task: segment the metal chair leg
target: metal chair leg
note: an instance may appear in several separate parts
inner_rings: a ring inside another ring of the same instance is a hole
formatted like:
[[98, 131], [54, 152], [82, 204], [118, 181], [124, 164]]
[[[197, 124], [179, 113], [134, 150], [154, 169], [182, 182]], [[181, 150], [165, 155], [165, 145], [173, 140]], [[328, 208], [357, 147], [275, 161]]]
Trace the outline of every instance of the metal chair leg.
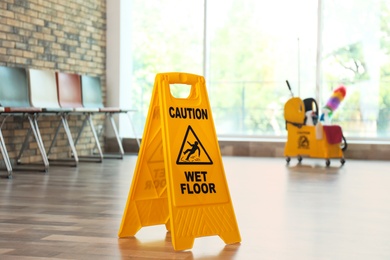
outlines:
[[74, 160], [75, 160], [76, 165], [77, 165], [79, 161], [77, 153], [75, 146], [70, 129], [68, 123], [67, 118], [66, 120], [66, 115], [62, 115], [61, 117], [62, 123], [68, 139], [69, 144], [71, 148]]
[[8, 174], [8, 178], [11, 179], [12, 177], [12, 165], [10, 160], [9, 157], [3, 136], [1, 129], [0, 127], [0, 148], [3, 158]]
[[103, 160], [103, 153], [100, 145], [99, 138], [93, 123], [92, 117], [92, 113], [86, 113], [85, 115], [85, 119], [84, 119], [81, 127], [79, 131], [75, 140], [74, 145], [77, 146], [78, 141], [80, 138], [85, 127], [87, 123], [88, 122], [91, 128], [91, 130], [95, 140], [95, 147], [96, 147], [98, 151], [98, 155], [96, 156], [90, 155], [92, 156], [79, 156], [79, 160], [81, 160], [81, 158], [89, 158], [86, 160], [92, 160], [100, 162], [104, 161]]
[[49, 158], [51, 151], [51, 150], [55, 143], [61, 126], [61, 121], [60, 121], [57, 127], [54, 137], [48, 150], [47, 155]]
[[122, 139], [121, 139], [118, 131], [116, 125], [115, 121], [111, 113], [109, 113], [109, 119], [111, 123], [112, 128], [114, 132], [119, 148], [121, 157], [122, 159], [124, 155], [124, 151], [122, 143]]
[[100, 144], [99, 139], [98, 137], [93, 123], [92, 116], [91, 114], [88, 114], [87, 117], [93, 134], [96, 144], [101, 161], [103, 160], [103, 154]]
[[37, 123], [36, 116], [34, 115], [29, 115], [27, 116], [30, 123], [30, 126], [34, 135], [36, 141], [42, 157], [43, 163], [45, 168], [45, 172], [47, 172], [49, 167], [49, 162], [47, 156], [42, 140], [40, 136], [39, 128], [36, 127], [38, 126]]
[[130, 114], [132, 112], [126, 112], [127, 115], [130, 122], [130, 124], [131, 126], [135, 137], [138, 145], [138, 148], [140, 148], [140, 143], [139, 139], [136, 134], [135, 128]]

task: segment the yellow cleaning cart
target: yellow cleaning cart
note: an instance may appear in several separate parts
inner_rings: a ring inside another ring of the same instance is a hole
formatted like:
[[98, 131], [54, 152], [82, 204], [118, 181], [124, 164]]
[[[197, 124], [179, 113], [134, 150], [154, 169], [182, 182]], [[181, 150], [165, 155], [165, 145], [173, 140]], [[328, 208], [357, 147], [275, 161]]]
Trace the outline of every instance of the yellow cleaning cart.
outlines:
[[[345, 163], [343, 152], [346, 148], [346, 143], [340, 126], [336, 125], [323, 125], [315, 120], [309, 119], [307, 115], [311, 113], [317, 113], [312, 115], [318, 118], [318, 108], [315, 100], [311, 98], [303, 100], [298, 97], [291, 97], [286, 103], [284, 107], [284, 116], [286, 123], [286, 129], [288, 133], [284, 153], [287, 163], [289, 163], [292, 157], [297, 157], [298, 161], [301, 162], [303, 157], [318, 158], [324, 158], [326, 161], [326, 166], [330, 166], [330, 159], [335, 158], [339, 158], [342, 165]], [[310, 125], [306, 124], [310, 120]]]

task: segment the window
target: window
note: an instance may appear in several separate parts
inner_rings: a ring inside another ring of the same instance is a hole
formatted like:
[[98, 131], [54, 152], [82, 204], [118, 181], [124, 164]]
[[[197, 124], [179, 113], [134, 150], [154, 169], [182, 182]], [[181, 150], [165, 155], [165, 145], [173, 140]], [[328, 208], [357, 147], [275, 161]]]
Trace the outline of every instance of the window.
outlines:
[[389, 1], [346, 0], [348, 1], [323, 1], [323, 47], [322, 58], [323, 74], [322, 95], [324, 103], [336, 86], [342, 84], [347, 87], [347, 94], [341, 108], [334, 116], [334, 121], [343, 126], [343, 130], [348, 136], [368, 138], [390, 137], [389, 131], [390, 107], [390, 90], [389, 86], [390, 66], [389, 54], [390, 48], [390, 19]]
[[132, 79], [131, 102], [140, 112], [134, 115], [133, 120], [136, 127], [136, 132], [142, 134], [150, 102], [156, 73], [171, 72], [184, 72], [202, 75], [203, 65], [203, 1], [154, 0], [133, 0], [132, 19], [132, 54], [133, 64]]
[[[284, 103], [293, 95], [303, 98], [316, 97], [320, 107], [325, 104], [335, 88], [343, 83], [347, 89], [347, 95], [333, 115], [333, 122], [341, 125], [346, 137], [377, 138], [389, 138], [390, 100], [390, 87], [387, 86], [390, 80], [390, 4], [386, 0], [309, 1], [299, 0], [295, 1], [277, 0], [270, 2], [251, 0], [220, 0], [190, 1], [168, 0], [133, 0], [132, 51], [133, 60], [132, 83], [132, 103], [141, 111], [136, 119], [137, 132], [142, 134], [156, 73], [174, 71], [188, 72], [205, 76], [216, 129], [219, 136], [286, 136], [283, 112]], [[291, 94], [285, 81], [288, 80], [292, 88]]]
[[239, 135], [244, 136], [251, 135], [282, 136], [286, 135], [283, 108], [285, 102], [291, 95], [286, 84], [286, 79], [290, 82], [295, 96], [302, 95], [314, 95], [315, 82], [316, 42], [317, 37], [316, 16], [317, 4], [312, 1], [292, 1], [280, 0], [269, 2], [250, 0], [243, 1], [233, 0], [214, 0], [208, 2], [208, 21], [207, 26], [209, 38], [209, 61], [208, 81], [210, 101], [212, 106], [217, 131], [219, 135]]

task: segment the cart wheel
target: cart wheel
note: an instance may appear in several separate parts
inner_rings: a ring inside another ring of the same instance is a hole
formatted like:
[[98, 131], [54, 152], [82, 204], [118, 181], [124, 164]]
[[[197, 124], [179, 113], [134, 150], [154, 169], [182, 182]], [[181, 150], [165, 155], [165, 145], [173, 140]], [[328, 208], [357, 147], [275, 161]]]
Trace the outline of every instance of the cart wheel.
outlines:
[[345, 160], [343, 157], [340, 161], [342, 166], [343, 164], [344, 166]]
[[303, 156], [298, 156], [298, 159], [297, 157], [299, 164], [301, 162], [303, 158], [301, 157]]
[[327, 167], [330, 166], [330, 160], [328, 159], [326, 159], [326, 165]]
[[290, 157], [286, 157], [286, 161], [288, 165], [291, 159]]

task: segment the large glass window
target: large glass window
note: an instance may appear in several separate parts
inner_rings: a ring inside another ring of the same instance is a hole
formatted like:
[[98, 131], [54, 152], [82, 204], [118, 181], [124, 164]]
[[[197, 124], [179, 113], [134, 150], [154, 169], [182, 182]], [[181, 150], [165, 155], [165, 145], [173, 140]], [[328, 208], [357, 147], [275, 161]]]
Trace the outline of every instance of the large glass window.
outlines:
[[132, 0], [132, 26], [131, 30], [132, 46], [133, 72], [129, 71], [129, 75], [132, 75], [131, 95], [132, 99], [131, 104], [140, 111], [133, 116], [134, 123], [137, 128], [136, 131], [140, 136], [143, 132], [143, 128], [145, 123], [153, 88], [156, 73], [171, 72], [184, 72], [203, 75], [203, 12], [204, 8], [203, 1], [154, 0]]
[[278, 136], [286, 134], [283, 113], [283, 108], [285, 101], [292, 96], [286, 84], [286, 79], [290, 82], [294, 95], [312, 96], [315, 92], [315, 72], [317, 31], [316, 22], [317, 4], [313, 1], [293, 1], [279, 0], [266, 2], [254, 0], [241, 1], [237, 0], [214, 0], [207, 3], [207, 25], [209, 45], [208, 61], [209, 65], [207, 73], [210, 98], [212, 105], [218, 135], [255, 135]]
[[[160, 72], [181, 71], [205, 76], [217, 132], [219, 136], [286, 136], [283, 112], [284, 103], [293, 95], [303, 98], [315, 97], [321, 106], [325, 104], [335, 88], [343, 83], [347, 89], [347, 95], [333, 115], [333, 122], [341, 125], [347, 138], [389, 138], [390, 89], [387, 85], [390, 79], [390, 16], [389, 1], [381, 0], [311, 1], [299, 0], [295, 1], [279, 0], [268, 2], [253, 0], [207, 0], [203, 1], [155, 0], [132, 0], [132, 51], [133, 57], [132, 86], [132, 102], [140, 111], [136, 117], [137, 132], [142, 133], [148, 109], [155, 75]], [[292, 88], [291, 94], [285, 81], [288, 80]]]
[[390, 67], [389, 53], [390, 49], [390, 6], [389, 1], [375, 0], [354, 0], [334, 1], [323, 1], [323, 50], [322, 54], [323, 82], [322, 94], [323, 102], [326, 102], [327, 96], [331, 95], [333, 89], [341, 84], [345, 85], [347, 90], [346, 98], [342, 102], [340, 109], [334, 116], [334, 122], [341, 124], [346, 135], [357, 137], [371, 138], [390, 137], [389, 129], [390, 109], [390, 89], [389, 85]]

